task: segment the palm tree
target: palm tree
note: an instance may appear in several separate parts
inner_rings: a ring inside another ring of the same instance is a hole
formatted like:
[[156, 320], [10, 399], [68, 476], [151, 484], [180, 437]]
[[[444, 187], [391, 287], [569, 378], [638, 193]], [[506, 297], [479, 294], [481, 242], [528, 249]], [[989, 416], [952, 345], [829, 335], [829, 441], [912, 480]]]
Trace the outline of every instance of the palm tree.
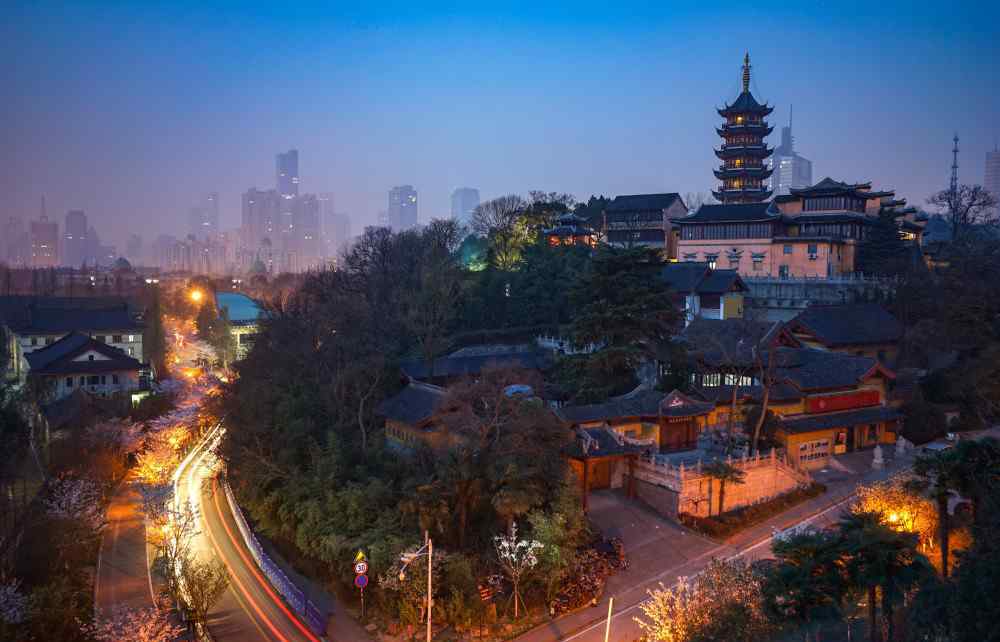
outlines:
[[[719, 481], [719, 497], [717, 514], [721, 515], [724, 511], [725, 489], [727, 483], [741, 484], [745, 483], [746, 473], [732, 464], [722, 460], [717, 459], [704, 467], [703, 472], [710, 477]], [[709, 505], [709, 512], [711, 515], [711, 505]]]
[[826, 532], [807, 532], [792, 536], [786, 540], [774, 542], [773, 549], [778, 563], [767, 577], [764, 587], [764, 603], [766, 611], [778, 622], [796, 622], [805, 630], [805, 641], [809, 642], [814, 623], [819, 619], [839, 617], [847, 588], [843, 566], [840, 538]]
[[918, 478], [913, 485], [919, 490], [926, 493], [935, 503], [937, 508], [938, 528], [942, 577], [948, 577], [948, 554], [950, 525], [949, 520], [948, 505], [952, 490], [958, 485], [959, 471], [958, 460], [954, 451], [944, 451], [919, 457], [914, 464], [914, 471]]
[[876, 588], [881, 588], [881, 600], [882, 616], [886, 623], [889, 641], [894, 639], [893, 608], [907, 591], [911, 589], [930, 572], [930, 567], [925, 558], [917, 552], [918, 534], [895, 531], [884, 523], [880, 514], [872, 512], [850, 513], [841, 519], [839, 527], [848, 585], [868, 591], [869, 641], [878, 642], [880, 631], [877, 621]]

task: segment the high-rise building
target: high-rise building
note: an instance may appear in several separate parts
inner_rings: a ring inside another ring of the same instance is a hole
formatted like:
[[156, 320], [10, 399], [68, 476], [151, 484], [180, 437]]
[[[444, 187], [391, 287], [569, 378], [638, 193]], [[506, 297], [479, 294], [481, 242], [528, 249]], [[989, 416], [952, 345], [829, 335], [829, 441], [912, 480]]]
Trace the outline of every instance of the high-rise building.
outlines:
[[768, 181], [768, 188], [775, 195], [788, 195], [791, 189], [800, 189], [812, 185], [812, 163], [794, 151], [794, 139], [792, 133], [792, 123], [790, 114], [789, 125], [781, 128], [781, 143], [774, 151], [773, 155], [767, 159], [767, 165], [773, 172]]
[[451, 217], [464, 225], [468, 225], [471, 221], [472, 215], [474, 211], [480, 204], [480, 195], [479, 190], [474, 188], [463, 187], [453, 190], [451, 197]]
[[0, 248], [0, 252], [3, 252], [3, 258], [8, 265], [20, 267], [29, 265], [31, 261], [30, 250], [30, 240], [29, 235], [25, 228], [24, 222], [21, 218], [11, 216], [4, 227], [3, 244]]
[[50, 222], [45, 214], [41, 214], [40, 219], [36, 221], [32, 221], [30, 225], [31, 255], [31, 267], [56, 267], [59, 263], [58, 251], [59, 235], [57, 222]]
[[411, 185], [395, 186], [389, 191], [388, 206], [388, 225], [395, 231], [401, 231], [415, 228], [418, 220], [418, 198], [416, 190]]
[[[984, 188], [990, 192], [1000, 201], [1000, 150], [995, 147], [993, 151], [987, 152], [986, 157], [984, 183]], [[1000, 214], [1000, 204], [997, 209]]]
[[754, 203], [767, 200], [771, 195], [766, 182], [772, 172], [764, 162], [772, 153], [763, 139], [773, 131], [765, 119], [774, 109], [770, 106], [758, 103], [750, 91], [750, 60], [747, 52], [744, 61], [742, 79], [742, 92], [734, 102], [716, 111], [726, 120], [721, 128], [717, 128], [718, 135], [723, 138], [723, 145], [714, 153], [723, 162], [713, 173], [721, 182], [720, 188], [712, 193], [721, 203]]
[[70, 210], [65, 217], [63, 244], [63, 264], [79, 269], [87, 259], [88, 249], [88, 222], [84, 210]]
[[143, 251], [143, 238], [139, 235], [131, 234], [128, 239], [126, 246], [126, 257], [134, 266], [139, 264], [144, 260]]
[[320, 207], [320, 219], [322, 230], [322, 249], [323, 257], [329, 259], [337, 258], [349, 242], [351, 231], [350, 219], [347, 214], [336, 212], [334, 196], [330, 193], [325, 193], [318, 196]]
[[188, 233], [195, 238], [201, 240], [213, 238], [219, 234], [219, 218], [218, 193], [212, 192], [206, 195], [199, 204], [190, 210]]
[[277, 154], [276, 159], [276, 182], [278, 193], [284, 198], [289, 199], [293, 198], [299, 194], [299, 158], [297, 150], [292, 149], [286, 152]]
[[294, 262], [289, 267], [289, 271], [298, 272], [318, 266], [321, 262], [321, 245], [320, 201], [315, 195], [307, 194], [292, 199], [293, 209], [293, 215], [289, 241], [284, 248], [287, 254], [294, 257]]
[[274, 244], [278, 236], [278, 222], [281, 209], [282, 198], [276, 190], [260, 190], [251, 187], [242, 197], [242, 232], [244, 249], [251, 251], [256, 250], [264, 239], [268, 239], [270, 244]]

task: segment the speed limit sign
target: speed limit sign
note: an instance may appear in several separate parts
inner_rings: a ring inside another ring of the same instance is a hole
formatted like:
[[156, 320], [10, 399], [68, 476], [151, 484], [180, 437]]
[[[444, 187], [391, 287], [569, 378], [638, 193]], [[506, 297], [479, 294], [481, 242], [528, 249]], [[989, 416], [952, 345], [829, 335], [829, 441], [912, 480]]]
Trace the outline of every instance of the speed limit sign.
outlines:
[[359, 561], [354, 564], [354, 572], [358, 575], [362, 575], [367, 573], [368, 569], [368, 563], [365, 561]]

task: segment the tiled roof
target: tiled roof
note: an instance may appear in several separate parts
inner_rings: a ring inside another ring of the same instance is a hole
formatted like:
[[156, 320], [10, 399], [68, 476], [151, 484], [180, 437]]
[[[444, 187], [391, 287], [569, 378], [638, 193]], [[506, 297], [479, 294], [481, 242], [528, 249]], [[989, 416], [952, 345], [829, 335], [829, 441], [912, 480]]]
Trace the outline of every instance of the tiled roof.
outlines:
[[583, 458], [640, 453], [648, 450], [650, 446], [637, 444], [629, 441], [614, 433], [610, 428], [590, 428], [578, 430], [576, 439], [566, 448], [565, 455], [574, 458]]
[[740, 113], [761, 113], [765, 112], [769, 113], [771, 110], [770, 106], [760, 104], [749, 91], [743, 91], [732, 104], [727, 104], [719, 113], [729, 112]]
[[556, 410], [556, 414], [567, 423], [575, 424], [609, 420], [626, 417], [658, 417], [660, 403], [665, 396], [661, 391], [649, 390], [633, 396], [621, 397], [609, 400], [603, 403], [564, 407]]
[[[527, 344], [517, 346], [471, 346], [457, 351], [447, 356], [434, 359], [433, 377], [455, 377], [478, 374], [487, 366], [520, 368], [536, 370], [545, 369], [549, 364], [549, 357], [544, 353]], [[431, 371], [426, 361], [421, 359], [409, 359], [401, 362], [400, 367], [411, 378], [422, 380], [431, 376]]]
[[658, 194], [620, 195], [615, 197], [613, 201], [607, 205], [606, 212], [631, 211], [656, 211], [665, 210], [681, 199], [679, 193], [662, 193]]
[[856, 304], [814, 305], [809, 307], [789, 323], [793, 332], [800, 328], [817, 337], [824, 345], [832, 346], [878, 344], [899, 342], [903, 333], [903, 328], [894, 316], [877, 303], [854, 303]]
[[790, 433], [803, 433], [826, 429], [837, 428], [888, 421], [900, 418], [900, 412], [893, 408], [881, 406], [831, 413], [811, 415], [787, 416], [780, 419], [780, 429]]
[[[128, 370], [138, 371], [142, 366], [139, 362], [122, 351], [81, 333], [73, 332], [43, 348], [24, 354], [32, 374], [50, 374], [95, 373]], [[92, 350], [108, 358], [101, 360], [91, 360], [78, 361], [72, 360], [75, 356]]]
[[702, 360], [712, 364], [718, 364], [728, 360], [735, 360], [751, 366], [754, 360], [753, 352], [754, 346], [762, 346], [782, 328], [781, 322], [769, 322], [744, 319], [711, 319], [700, 317], [694, 319], [680, 335], [680, 340], [687, 344], [688, 350]]
[[75, 307], [53, 307], [43, 304], [26, 303], [22, 301], [8, 302], [0, 310], [5, 322], [16, 333], [62, 333], [74, 331], [85, 331], [140, 330], [144, 327], [132, 317], [125, 303], [113, 307], [101, 308]]
[[763, 222], [780, 219], [780, 214], [771, 211], [772, 203], [764, 202], [762, 203], [732, 204], [709, 204], [703, 205], [693, 214], [673, 221], [678, 224], [726, 222]]
[[748, 289], [736, 270], [719, 269], [711, 270], [706, 262], [688, 262], [668, 263], [662, 267], [660, 271], [661, 279], [676, 292], [683, 294], [693, 293], [706, 294], [723, 294], [731, 291], [735, 288], [742, 291]]
[[388, 419], [408, 424], [415, 425], [425, 422], [435, 415], [445, 395], [445, 390], [440, 387], [421, 382], [411, 381], [397, 394], [381, 402], [376, 409], [377, 413]]
[[[778, 348], [779, 360], [778, 370], [780, 379], [790, 382], [800, 390], [805, 391], [854, 387], [875, 370], [879, 368], [877, 360], [868, 357], [804, 348]], [[883, 373], [891, 377], [893, 373], [882, 368]]]
[[677, 390], [674, 390], [661, 400], [659, 408], [660, 415], [664, 417], [679, 418], [700, 416], [708, 413], [714, 409], [714, 404], [698, 401], [684, 394]]

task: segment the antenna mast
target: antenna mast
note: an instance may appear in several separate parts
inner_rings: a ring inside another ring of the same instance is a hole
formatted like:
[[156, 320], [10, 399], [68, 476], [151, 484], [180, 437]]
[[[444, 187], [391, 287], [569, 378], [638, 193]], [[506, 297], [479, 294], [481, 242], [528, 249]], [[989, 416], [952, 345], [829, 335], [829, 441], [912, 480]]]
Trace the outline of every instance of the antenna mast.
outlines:
[[958, 155], [959, 149], [958, 145], [959, 141], [959, 137], [956, 131], [953, 140], [954, 144], [953, 149], [953, 162], [951, 169], [950, 190], [953, 197], [957, 193], [958, 187]]

